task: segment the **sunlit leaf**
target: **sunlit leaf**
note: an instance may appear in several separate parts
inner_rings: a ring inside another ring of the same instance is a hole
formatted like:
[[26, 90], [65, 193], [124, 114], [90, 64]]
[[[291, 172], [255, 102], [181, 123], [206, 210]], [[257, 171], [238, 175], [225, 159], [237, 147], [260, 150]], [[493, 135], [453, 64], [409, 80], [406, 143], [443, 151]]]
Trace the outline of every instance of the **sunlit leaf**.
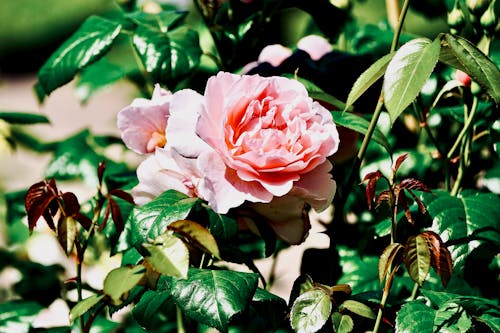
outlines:
[[[402, 257], [401, 256], [402, 252], [404, 249], [403, 245], [399, 243], [394, 243], [387, 246], [380, 257], [378, 265], [379, 279], [381, 283], [384, 280], [390, 268], [399, 265], [401, 262]], [[393, 261], [399, 256], [396, 262]]]
[[217, 258], [220, 258], [220, 254], [218, 246], [216, 241], [210, 232], [204, 227], [197, 223], [193, 221], [187, 220], [179, 220], [169, 224], [168, 229], [173, 231], [177, 233], [183, 237], [191, 244], [198, 247], [204, 251], [211, 254]]
[[453, 264], [450, 252], [442, 241], [439, 235], [438, 235], [432, 231], [428, 230], [421, 233], [426, 240], [429, 246], [431, 257], [431, 264], [440, 277], [443, 285], [445, 288], [448, 283], [450, 279], [453, 268]]
[[429, 248], [425, 237], [421, 235], [415, 236], [410, 236], [407, 241], [405, 245], [404, 257], [404, 261], [407, 268], [409, 274], [411, 278], [421, 286], [425, 280], [430, 270], [431, 265], [431, 261]]
[[439, 60], [468, 74], [491, 95], [497, 104], [500, 102], [500, 71], [497, 65], [473, 44], [461, 36], [449, 34], [441, 34], [436, 40], [440, 39], [442, 45]]
[[435, 311], [420, 301], [411, 301], [403, 305], [397, 314], [396, 321], [396, 333], [416, 332], [423, 333], [434, 333], [433, 327], [434, 325], [434, 319]]
[[[358, 115], [351, 113], [340, 111], [332, 111], [331, 113], [334, 120], [337, 125], [342, 126], [364, 135], [367, 133], [369, 125], [369, 121]], [[387, 139], [383, 133], [382, 133], [377, 127], [373, 133], [372, 139], [379, 144], [390, 154], [391, 147]]]
[[187, 276], [189, 265], [189, 251], [183, 242], [178, 238], [172, 235], [165, 234], [156, 239], [155, 244], [143, 244], [144, 248], [146, 248], [149, 253], [145, 258], [153, 267], [157, 271], [162, 274], [183, 278], [187, 278]]
[[384, 102], [390, 117], [391, 123], [394, 123], [399, 116], [417, 96], [420, 91], [431, 74], [438, 60], [440, 48], [440, 44], [439, 40], [431, 41], [424, 38], [419, 38], [411, 41], [403, 45], [396, 53], [388, 65], [384, 77], [383, 89], [384, 97]]
[[313, 333], [318, 331], [327, 321], [332, 309], [332, 304], [328, 293], [324, 290], [316, 288], [305, 292], [298, 297], [294, 302], [291, 309], [290, 323], [295, 332], [300, 333]]
[[60, 244], [64, 251], [68, 256], [72, 253], [76, 238], [77, 232], [76, 222], [72, 216], [60, 216], [57, 226], [57, 238]]
[[355, 82], [348, 96], [346, 104], [344, 110], [347, 110], [350, 106], [354, 104], [357, 99], [362, 96], [362, 94], [384, 75], [385, 72], [389, 63], [394, 56], [394, 53], [389, 53], [379, 59], [361, 74]]
[[346, 300], [340, 305], [340, 309], [344, 309], [344, 308], [360, 316], [371, 319], [375, 319], [377, 317], [376, 316], [372, 309], [368, 306], [360, 302], [353, 300]]
[[72, 80], [78, 71], [102, 57], [109, 49], [121, 30], [121, 25], [112, 21], [96, 16], [91, 16], [82, 24], [78, 30], [57, 49], [40, 69], [38, 73], [39, 83], [45, 94], [47, 95], [57, 88]]
[[354, 322], [352, 318], [348, 315], [342, 314], [338, 312], [334, 312], [331, 317], [332, 319], [333, 326], [335, 330], [336, 333], [348, 333], [352, 331], [354, 327]]
[[114, 304], [117, 305], [121, 303], [124, 296], [134, 287], [141, 281], [146, 271], [145, 267], [141, 265], [138, 265], [133, 267], [120, 267], [112, 270], [108, 274], [104, 280], [103, 287], [103, 292], [110, 297]]
[[95, 294], [93, 295], [84, 299], [76, 304], [71, 310], [69, 316], [70, 322], [72, 322], [87, 312], [101, 300], [105, 297], [102, 295]]
[[436, 311], [434, 322], [434, 332], [452, 332], [463, 333], [468, 332], [472, 325], [471, 319], [468, 315], [464, 308], [458, 304], [451, 302], [447, 302]]
[[235, 315], [243, 311], [251, 300], [254, 293], [257, 287], [258, 277], [256, 274], [222, 270], [208, 270], [190, 269], [188, 279], [172, 279], [172, 299], [182, 310], [185, 315], [197, 321], [226, 332], [230, 320]]

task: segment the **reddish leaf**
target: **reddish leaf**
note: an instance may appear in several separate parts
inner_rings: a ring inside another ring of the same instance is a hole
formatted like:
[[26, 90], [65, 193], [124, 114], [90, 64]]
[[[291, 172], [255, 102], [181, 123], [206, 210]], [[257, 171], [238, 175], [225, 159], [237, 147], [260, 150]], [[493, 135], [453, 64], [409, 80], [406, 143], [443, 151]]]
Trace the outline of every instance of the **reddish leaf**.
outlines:
[[111, 208], [111, 213], [117, 234], [120, 234], [124, 229], [124, 223], [122, 214], [119, 206], [116, 202], [116, 201], [110, 198], [109, 199], [109, 205]]
[[423, 202], [414, 194], [412, 190], [407, 189], [407, 191], [412, 197], [416, 203], [419, 209], [419, 210], [422, 214], [426, 214], [427, 210]]
[[451, 254], [447, 247], [443, 244], [441, 247], [440, 252], [440, 264], [438, 273], [440, 277], [442, 283], [444, 287], [446, 287], [451, 277], [451, 276], [453, 269], [453, 264]]
[[447, 287], [446, 286], [449, 281], [453, 269], [453, 265], [451, 255], [449, 251], [438, 234], [432, 231], [424, 231], [421, 235], [425, 238], [428, 244], [431, 255], [431, 265], [440, 277], [442, 282], [443, 286]]
[[431, 192], [431, 191], [424, 183], [419, 180], [412, 178], [406, 178], [399, 183], [399, 187], [408, 190], [414, 190], [427, 192]]
[[384, 201], [388, 202], [388, 204], [391, 200], [391, 192], [388, 190], [384, 190], [383, 192], [382, 190], [376, 198], [376, 207], [380, 206], [380, 204]]
[[370, 210], [375, 199], [375, 194], [377, 181], [381, 178], [382, 175], [380, 171], [376, 171], [374, 172], [369, 173], [363, 178], [363, 182], [368, 181], [368, 183], [365, 191], [368, 205], [368, 207]]
[[103, 161], [99, 163], [97, 172], [98, 176], [99, 185], [100, 184], [102, 184], [103, 180], [104, 173], [105, 169], [105, 161]]
[[408, 204], [407, 199], [405, 193], [405, 191], [401, 189], [396, 186], [397, 189], [394, 191], [398, 194], [396, 194], [396, 201], [395, 203], [397, 207], [398, 203], [403, 208], [405, 216], [407, 219], [409, 223], [414, 224]]
[[396, 174], [399, 168], [404, 161], [408, 157], [408, 153], [406, 153], [401, 155], [397, 158], [397, 159], [394, 165], [393, 169], [393, 173]]
[[28, 218], [28, 222], [30, 233], [32, 231], [41, 216], [45, 217], [50, 228], [55, 231], [55, 227], [51, 218], [57, 213], [57, 202], [53, 201], [57, 199], [58, 191], [55, 182], [52, 178], [49, 182], [45, 180], [32, 185], [28, 190], [25, 199], [25, 207]]
[[78, 212], [79, 213], [74, 214], [73, 217], [73, 218], [81, 224], [84, 229], [88, 231], [89, 230], [92, 223], [92, 220], [86, 216]]
[[133, 205], [135, 204], [134, 201], [133, 197], [128, 193], [122, 190], [118, 189], [113, 189], [115, 190], [112, 190], [108, 193], [114, 196], [118, 197], [128, 202]]
[[80, 205], [77, 198], [75, 194], [71, 192], [65, 192], [67, 193], [63, 193], [61, 197], [64, 205], [64, 214], [67, 216], [72, 216], [79, 212], [80, 208]]
[[362, 181], [363, 182], [374, 179], [377, 180], [381, 178], [382, 176], [381, 172], [378, 169], [377, 171], [371, 172], [365, 175], [365, 176]]

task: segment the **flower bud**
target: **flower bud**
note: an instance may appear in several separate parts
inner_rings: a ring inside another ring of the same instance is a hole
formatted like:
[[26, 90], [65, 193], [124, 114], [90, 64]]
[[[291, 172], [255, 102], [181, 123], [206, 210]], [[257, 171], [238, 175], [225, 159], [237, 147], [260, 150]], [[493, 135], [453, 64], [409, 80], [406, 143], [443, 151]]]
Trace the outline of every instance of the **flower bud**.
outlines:
[[466, 3], [469, 10], [474, 16], [479, 17], [485, 12], [488, 7], [490, 3], [490, 0], [467, 0]]
[[487, 9], [481, 16], [480, 21], [481, 27], [482, 27], [485, 34], [486, 35], [493, 35], [495, 31], [497, 24], [498, 21], [495, 13], [494, 8], [495, 1], [492, 1], [490, 5]]
[[456, 70], [455, 75], [455, 79], [460, 82], [463, 86], [470, 87], [472, 81], [470, 76], [466, 73], [460, 70]]
[[464, 27], [465, 23], [465, 18], [462, 11], [459, 5], [457, 0], [452, 10], [448, 13], [447, 18], [447, 22], [450, 28], [457, 30], [457, 31], [462, 29]]

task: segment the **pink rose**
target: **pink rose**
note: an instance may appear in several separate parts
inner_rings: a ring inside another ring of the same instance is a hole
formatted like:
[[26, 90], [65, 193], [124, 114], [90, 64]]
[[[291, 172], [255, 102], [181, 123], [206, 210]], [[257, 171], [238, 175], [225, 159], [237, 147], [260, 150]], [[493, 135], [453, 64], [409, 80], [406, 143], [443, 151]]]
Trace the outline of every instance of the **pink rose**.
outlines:
[[153, 153], [156, 147], [162, 147], [166, 144], [165, 134], [165, 130], [168, 119], [170, 115], [169, 106], [172, 95], [171, 93], [163, 89], [157, 84], [154, 90], [153, 95], [151, 100], [140, 98], [135, 99], [132, 104], [121, 110], [118, 114], [118, 128], [120, 129], [122, 139], [128, 148], [140, 154]]
[[174, 150], [170, 148], [156, 148], [155, 152], [140, 164], [137, 170], [137, 176], [140, 183], [132, 189], [132, 193], [135, 203], [142, 205], [150, 201], [165, 191], [173, 189], [192, 197], [198, 197], [196, 186], [201, 176], [198, 168], [196, 159], [187, 158], [179, 154]]
[[[203, 176], [198, 187], [199, 194], [219, 213], [225, 213], [231, 208], [237, 207], [245, 201], [267, 203], [272, 201], [274, 197], [281, 197], [293, 191], [319, 211], [328, 207], [335, 191], [335, 184], [330, 175], [331, 164], [326, 158], [337, 151], [339, 142], [337, 130], [330, 113], [323, 107], [309, 97], [304, 86], [295, 80], [279, 77], [264, 78], [258, 75], [242, 76], [222, 72], [209, 79], [205, 92], [205, 104], [198, 110], [199, 116], [196, 128], [196, 134], [211, 147], [198, 157], [200, 171]], [[187, 147], [173, 146], [182, 156]]]
[[293, 53], [291, 49], [280, 44], [271, 44], [273, 45], [268, 45], [262, 49], [259, 55], [258, 59], [258, 63], [268, 62], [270, 64], [275, 67], [279, 66], [279, 65]]
[[323, 57], [326, 54], [332, 51], [332, 45], [323, 37], [316, 35], [309, 35], [300, 39], [297, 44], [297, 48], [302, 50], [306, 52], [310, 55], [311, 59], [316, 61]]

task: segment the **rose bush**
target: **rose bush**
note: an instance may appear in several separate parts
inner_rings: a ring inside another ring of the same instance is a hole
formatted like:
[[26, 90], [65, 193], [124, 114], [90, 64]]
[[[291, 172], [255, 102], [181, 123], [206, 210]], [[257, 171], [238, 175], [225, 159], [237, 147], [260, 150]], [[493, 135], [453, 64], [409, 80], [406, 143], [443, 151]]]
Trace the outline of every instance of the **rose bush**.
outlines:
[[[304, 86], [295, 80], [279, 77], [264, 78], [258, 75], [248, 76], [222, 72], [209, 79], [203, 97], [193, 90], [186, 89], [174, 93], [167, 103], [147, 109], [150, 113], [158, 112], [161, 124], [155, 127], [148, 120], [156, 118], [142, 109], [137, 109], [137, 100], [121, 111], [118, 117], [124, 140], [130, 139], [128, 133], [141, 132], [146, 139], [155, 128], [166, 127], [166, 148], [157, 147], [154, 155], [148, 158], [137, 170], [139, 184], [133, 191], [137, 203], [144, 203], [170, 188], [206, 200], [215, 211], [223, 214], [247, 201], [253, 203], [274, 203], [269, 210], [265, 205], [258, 208], [264, 216], [268, 215], [272, 226], [281, 225], [275, 229], [279, 236], [291, 243], [300, 243], [309, 227], [309, 221], [303, 218], [307, 203], [319, 212], [330, 206], [337, 186], [330, 173], [333, 165], [326, 159], [337, 151], [339, 144], [338, 132], [329, 111], [309, 97]], [[285, 202], [284, 207], [288, 206], [288, 200], [275, 199], [290, 195], [300, 208], [292, 216], [275, 214], [279, 202]], [[126, 123], [123, 119], [136, 117], [138, 121]], [[160, 115], [168, 115], [168, 125], [164, 125], [164, 118]], [[288, 220], [291, 228], [283, 227]], [[128, 143], [130, 147], [139, 146]]]

